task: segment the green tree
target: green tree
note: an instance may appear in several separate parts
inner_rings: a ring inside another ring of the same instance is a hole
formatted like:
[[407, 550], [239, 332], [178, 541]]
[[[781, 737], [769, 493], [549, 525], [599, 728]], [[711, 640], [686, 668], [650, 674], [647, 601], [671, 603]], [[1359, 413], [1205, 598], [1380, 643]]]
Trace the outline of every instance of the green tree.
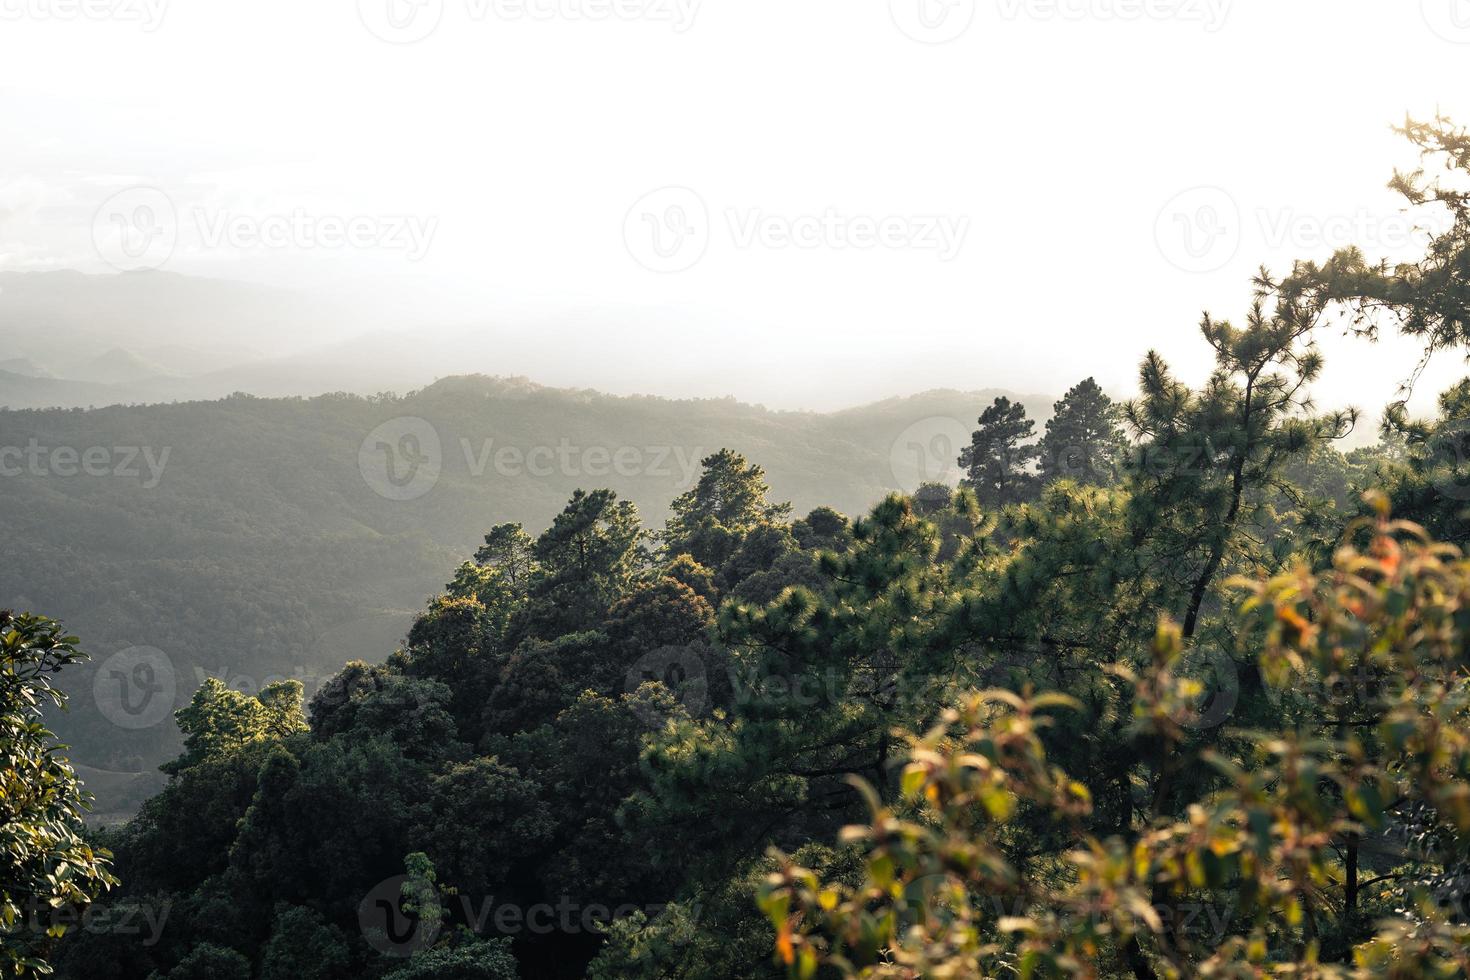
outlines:
[[211, 944], [205, 943], [197, 946], [167, 974], [154, 976], [160, 980], [251, 980], [251, 967], [249, 959], [235, 950]]
[[536, 541], [534, 550], [537, 566], [532, 578], [526, 624], [532, 636], [547, 638], [588, 628], [629, 588], [635, 575], [647, 565], [647, 554], [643, 547], [644, 534], [636, 507], [609, 490], [577, 491], [546, 531]]
[[1291, 301], [1313, 310], [1343, 310], [1349, 314], [1353, 328], [1375, 340], [1384, 322], [1391, 322], [1402, 334], [1423, 341], [1426, 361], [1439, 351], [1470, 348], [1470, 133], [1442, 115], [1427, 123], [1409, 118], [1398, 130], [1419, 152], [1422, 159], [1434, 164], [1438, 175], [1427, 180], [1424, 166], [1408, 172], [1396, 170], [1390, 184], [1419, 215], [1437, 210], [1450, 219], [1447, 226], [1432, 233], [1423, 257], [1392, 264], [1385, 260], [1371, 262], [1358, 247], [1343, 248], [1325, 263], [1297, 262], [1291, 274], [1278, 284], [1263, 272], [1260, 278], [1263, 288], [1278, 289]]
[[1128, 449], [1126, 438], [1121, 426], [1122, 412], [1092, 379], [1088, 378], [1075, 386], [1055, 405], [1053, 417], [1047, 422], [1039, 447], [1040, 473], [1044, 483], [1066, 478], [1093, 485], [1110, 485], [1120, 480]]
[[0, 974], [23, 978], [49, 974], [48, 960], [56, 940], [66, 931], [64, 920], [53, 918], [59, 910], [82, 910], [118, 882], [109, 869], [111, 854], [93, 848], [84, 837], [82, 819], [89, 803], [69, 762], [40, 718], [46, 706], [63, 707], [67, 698], [52, 685], [58, 672], [85, 659], [76, 646], [78, 638], [65, 635], [57, 622], [31, 614], [18, 614], [0, 610], [0, 934]]
[[[1362, 726], [1345, 717], [1328, 735], [1301, 732], [1287, 718], [1252, 736], [1244, 759], [1211, 752], [1195, 759], [1220, 771], [1224, 784], [1175, 815], [1159, 815], [1137, 839], [1089, 834], [1092, 774], [1073, 778], [1050, 758], [1045, 734], [1062, 715], [1085, 709], [1064, 693], [1022, 696], [1004, 690], [977, 694], [910, 743], [897, 801], [863, 785], [870, 818], [842, 834], [866, 862], [860, 881], [830, 880], [790, 859], [768, 877], [758, 900], [772, 923], [776, 958], [794, 976], [811, 977], [823, 968], [843, 977], [1101, 976], [1308, 976], [1352, 978], [1465, 975], [1470, 928], [1434, 894], [1435, 868], [1462, 867], [1470, 844], [1470, 682], [1464, 673], [1470, 569], [1459, 550], [1434, 543], [1414, 526], [1389, 521], [1383, 502], [1366, 528], [1363, 549], [1345, 543], [1329, 572], [1318, 576], [1302, 565], [1278, 576], [1239, 582], [1246, 596], [1234, 620], [1272, 690], [1298, 689], [1311, 674], [1328, 678], [1362, 661], [1402, 682], [1379, 696], [1379, 716]], [[1187, 752], [1183, 733], [1194, 713], [1192, 683], [1180, 671], [1184, 649], [1180, 630], [1165, 619], [1155, 635], [1152, 660], [1142, 672], [1124, 672], [1135, 692], [1132, 722]], [[1368, 886], [1346, 841], [1399, 826], [1407, 814], [1437, 846], [1372, 879], [1375, 914], [1395, 916], [1369, 933], [1360, 911]], [[1063, 828], [1070, 844], [1054, 863], [1038, 864], [1021, 824], [1031, 811]], [[1191, 904], [1212, 910], [1221, 925], [1213, 932], [1187, 928], [1177, 912]], [[1309, 684], [1308, 697], [1328, 717], [1343, 710], [1329, 689]]]
[[1037, 482], [1032, 467], [1040, 451], [1037, 446], [1029, 442], [1034, 436], [1035, 423], [1027, 418], [1025, 406], [1001, 396], [981, 414], [970, 445], [962, 450], [958, 463], [965, 472], [964, 484], [974, 489], [983, 507], [1001, 508], [1026, 501], [1033, 495]]
[[534, 542], [519, 523], [508, 523], [495, 526], [485, 536], [484, 543], [475, 556], [475, 565], [496, 571], [512, 589], [524, 591], [535, 565]]
[[407, 965], [394, 970], [384, 976], [383, 980], [517, 980], [519, 973], [507, 939], [497, 939], [427, 950], [412, 957]]
[[[1215, 354], [1216, 368], [1201, 391], [1194, 393], [1175, 379], [1161, 357], [1151, 351], [1140, 373], [1141, 397], [1124, 408], [1127, 421], [1135, 434], [1146, 441], [1134, 496], [1136, 526], [1163, 521], [1154, 535], [1171, 555], [1172, 575], [1186, 594], [1180, 614], [1185, 640], [1194, 638], [1208, 599], [1247, 522], [1260, 519], [1271, 501], [1251, 490], [1280, 486], [1287, 463], [1349, 433], [1357, 418], [1354, 410], [1311, 415], [1310, 384], [1319, 377], [1324, 363], [1312, 340], [1321, 316], [1283, 301], [1272, 314], [1259, 301], [1250, 311], [1244, 329], [1206, 315], [1199, 329]], [[1274, 545], [1260, 541], [1261, 549], [1247, 560], [1263, 561]]]
[[732, 554], [746, 535], [758, 527], [782, 521], [790, 514], [790, 504], [771, 504], [768, 500], [769, 489], [763, 468], [748, 462], [743, 456], [726, 448], [702, 460], [703, 471], [695, 486], [674, 501], [662, 536], [665, 553], [672, 557], [686, 552], [702, 565], [718, 567]]
[[544, 846], [552, 831], [552, 815], [538, 796], [538, 786], [492, 756], [455, 765], [429, 781], [428, 794], [413, 810], [417, 826], [409, 835], [426, 843], [428, 855], [444, 880], [467, 895], [502, 895], [513, 864]]
[[337, 980], [348, 975], [350, 959], [346, 938], [340, 929], [325, 922], [321, 915], [313, 910], [297, 906], [282, 905], [277, 908], [269, 939], [263, 947], [259, 980]]
[[303, 704], [303, 685], [298, 681], [286, 681], [267, 685], [256, 698], [232, 689], [216, 678], [208, 678], [195, 693], [188, 706], [174, 713], [184, 740], [184, 752], [180, 758], [164, 766], [165, 771], [175, 774], [202, 762], [229, 754], [255, 742], [281, 739], [307, 730]]

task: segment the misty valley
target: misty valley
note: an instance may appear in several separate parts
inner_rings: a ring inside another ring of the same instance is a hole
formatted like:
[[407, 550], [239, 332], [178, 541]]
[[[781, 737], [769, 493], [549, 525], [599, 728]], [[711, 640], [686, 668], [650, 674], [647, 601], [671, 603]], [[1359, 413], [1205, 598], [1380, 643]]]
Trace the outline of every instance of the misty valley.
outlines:
[[1465, 0], [1349, 5], [1323, 0], [904, 0], [828, 5], [755, 0], [351, 0], [0, 2], [0, 980], [1397, 980], [1470, 977], [1470, 144]]

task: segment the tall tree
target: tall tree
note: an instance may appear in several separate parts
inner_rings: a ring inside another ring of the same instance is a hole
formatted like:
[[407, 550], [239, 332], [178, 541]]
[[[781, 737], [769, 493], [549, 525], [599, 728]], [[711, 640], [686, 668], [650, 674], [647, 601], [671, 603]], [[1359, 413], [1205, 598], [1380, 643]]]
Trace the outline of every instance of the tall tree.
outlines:
[[1034, 437], [1035, 423], [1026, 417], [1025, 406], [1001, 396], [981, 414], [970, 445], [963, 450], [957, 463], [968, 473], [963, 482], [974, 489], [982, 505], [997, 508], [1026, 501], [1033, 496], [1038, 481], [1031, 468], [1039, 453], [1038, 447], [1028, 441]]
[[537, 540], [534, 547], [536, 566], [532, 575], [528, 623], [534, 636], [549, 638], [587, 628], [598, 621], [613, 602], [625, 594], [637, 572], [646, 564], [648, 557], [642, 545], [644, 534], [636, 507], [630, 501], [620, 501], [612, 490], [583, 491], [579, 489], [545, 532]]
[[523, 529], [520, 523], [506, 523], [494, 527], [485, 537], [484, 544], [475, 554], [475, 565], [498, 571], [506, 584], [515, 589], [524, 591], [525, 583], [534, 568], [534, 541]]
[[737, 549], [745, 536], [760, 526], [784, 520], [790, 513], [790, 504], [773, 504], [768, 501], [769, 488], [762, 468], [747, 461], [745, 457], [727, 448], [702, 459], [703, 471], [695, 486], [672, 502], [670, 516], [663, 533], [664, 548], [670, 560], [686, 552], [702, 565], [716, 568]]
[[1092, 485], [1109, 485], [1118, 481], [1127, 451], [1126, 437], [1120, 424], [1122, 413], [1092, 377], [1074, 386], [1054, 407], [1054, 415], [1046, 424], [1045, 434], [1039, 444], [1041, 477], [1046, 484], [1065, 478]]
[[[1424, 217], [1436, 211], [1449, 219], [1447, 226], [1432, 226], [1426, 252], [1416, 259], [1390, 264], [1387, 260], [1370, 261], [1357, 246], [1342, 249], [1325, 263], [1297, 262], [1289, 276], [1277, 284], [1264, 271], [1259, 278], [1263, 288], [1277, 289], [1290, 301], [1318, 311], [1346, 311], [1356, 331], [1374, 340], [1386, 321], [1404, 335], [1420, 340], [1425, 345], [1424, 365], [1437, 351], [1470, 349], [1470, 132], [1441, 115], [1429, 123], [1408, 118], [1398, 130], [1440, 174], [1427, 179], [1424, 166], [1408, 172], [1396, 170], [1390, 185], [1416, 214]], [[1414, 379], [1406, 381], [1406, 394]]]
[[0, 935], [0, 975], [27, 978], [49, 974], [48, 957], [67, 920], [53, 916], [81, 911], [117, 882], [109, 870], [111, 854], [93, 849], [82, 836], [82, 819], [88, 803], [71, 765], [40, 718], [45, 706], [63, 707], [67, 697], [53, 686], [53, 677], [64, 668], [86, 658], [76, 647], [77, 638], [65, 635], [57, 623], [43, 617], [0, 610]]
[[185, 752], [180, 758], [161, 768], [175, 774], [207, 760], [231, 753], [256, 742], [285, 738], [308, 729], [303, 708], [303, 684], [294, 680], [271, 684], [254, 697], [229, 688], [218, 678], [208, 678], [195, 693], [189, 705], [175, 713], [178, 726], [185, 739]]
[[[789, 858], [763, 883], [758, 900], [769, 916], [777, 959], [793, 976], [978, 978], [1015, 972], [1030, 976], [1166, 976], [1464, 977], [1470, 931], [1463, 918], [1463, 889], [1434, 872], [1464, 866], [1470, 817], [1465, 773], [1470, 772], [1470, 686], [1465, 677], [1464, 601], [1470, 582], [1461, 551], [1427, 540], [1416, 526], [1390, 521], [1381, 497], [1376, 520], [1357, 526], [1322, 576], [1301, 565], [1277, 577], [1248, 580], [1235, 629], [1274, 691], [1302, 691], [1313, 715], [1338, 722], [1322, 735], [1279, 715], [1244, 737], [1250, 747], [1241, 760], [1214, 758], [1224, 783], [1133, 839], [1089, 833], [1097, 774], [1068, 775], [1052, 755], [1048, 734], [1086, 706], [1064, 693], [1019, 696], [1007, 690], [978, 693], [924, 735], [910, 738], [899, 806], [876, 787], [863, 787], [872, 819], [844, 830], [843, 841], [864, 854], [863, 874], [827, 874]], [[1192, 710], [1179, 630], [1166, 620], [1157, 629], [1151, 663], [1129, 677], [1135, 722], [1182, 750]], [[1365, 832], [1400, 839], [1411, 813], [1423, 834], [1366, 883], [1340, 839]], [[1334, 689], [1342, 670], [1361, 664], [1374, 676], [1399, 680], [1374, 694], [1376, 724], [1360, 725]], [[1039, 811], [1064, 833], [1066, 852], [1039, 864], [1025, 816]], [[1358, 912], [1368, 895], [1375, 896], [1370, 915]], [[1208, 909], [1209, 928], [1195, 918]]]

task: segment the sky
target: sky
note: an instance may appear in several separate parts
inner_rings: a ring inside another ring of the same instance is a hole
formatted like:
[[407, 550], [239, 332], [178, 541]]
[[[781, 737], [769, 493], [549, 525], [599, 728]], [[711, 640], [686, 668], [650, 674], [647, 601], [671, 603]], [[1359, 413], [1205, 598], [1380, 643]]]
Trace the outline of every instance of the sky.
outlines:
[[[509, 375], [536, 364], [544, 382], [667, 395], [731, 395], [776, 407], [826, 409], [944, 386], [1060, 393], [1088, 374], [1119, 396], [1131, 393], [1141, 355], [1156, 348], [1194, 382], [1211, 366], [1196, 327], [1203, 311], [1234, 320], [1247, 312], [1253, 272], [1359, 243], [1372, 257], [1413, 257], [1417, 236], [1386, 181], [1417, 158], [1391, 127], [1409, 113], [1470, 119], [1470, 0], [311, 0], [0, 0], [0, 270], [151, 268], [340, 292], [396, 291], [424, 312], [404, 332], [435, 322], [485, 326], [513, 355], [465, 368]], [[1317, 390], [1323, 406], [1355, 404], [1374, 416], [1417, 362], [1419, 346], [1389, 338], [1376, 345], [1324, 335], [1327, 369]], [[1465, 370], [1446, 357], [1420, 382], [1418, 406]]]

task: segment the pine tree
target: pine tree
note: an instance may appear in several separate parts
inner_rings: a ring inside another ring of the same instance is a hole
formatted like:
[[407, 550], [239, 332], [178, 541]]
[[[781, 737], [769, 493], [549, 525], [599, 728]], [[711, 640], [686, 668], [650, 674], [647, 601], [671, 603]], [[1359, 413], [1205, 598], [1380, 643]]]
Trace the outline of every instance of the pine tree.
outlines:
[[727, 449], [723, 449], [702, 460], [703, 471], [696, 485], [671, 503], [671, 515], [662, 536], [666, 555], [671, 560], [686, 552], [705, 567], [716, 567], [734, 553], [746, 535], [760, 526], [785, 521], [790, 515], [790, 504], [771, 504], [767, 498], [769, 491], [763, 468], [747, 463], [746, 457]]
[[1126, 439], [1120, 424], [1121, 411], [1103, 391], [1093, 378], [1088, 378], [1071, 389], [1062, 400], [1055, 403], [1053, 418], [1047, 422], [1045, 434], [1040, 443], [1040, 472], [1044, 483], [1066, 478], [1088, 485], [1107, 486], [1118, 481], [1127, 450]]
[[974, 489], [982, 505], [997, 508], [1023, 502], [1033, 497], [1037, 486], [1037, 479], [1031, 468], [1039, 452], [1038, 446], [1028, 443], [1034, 436], [1035, 423], [1027, 418], [1024, 405], [999, 396], [981, 415], [970, 446], [963, 450], [957, 462], [969, 475], [961, 482]]

